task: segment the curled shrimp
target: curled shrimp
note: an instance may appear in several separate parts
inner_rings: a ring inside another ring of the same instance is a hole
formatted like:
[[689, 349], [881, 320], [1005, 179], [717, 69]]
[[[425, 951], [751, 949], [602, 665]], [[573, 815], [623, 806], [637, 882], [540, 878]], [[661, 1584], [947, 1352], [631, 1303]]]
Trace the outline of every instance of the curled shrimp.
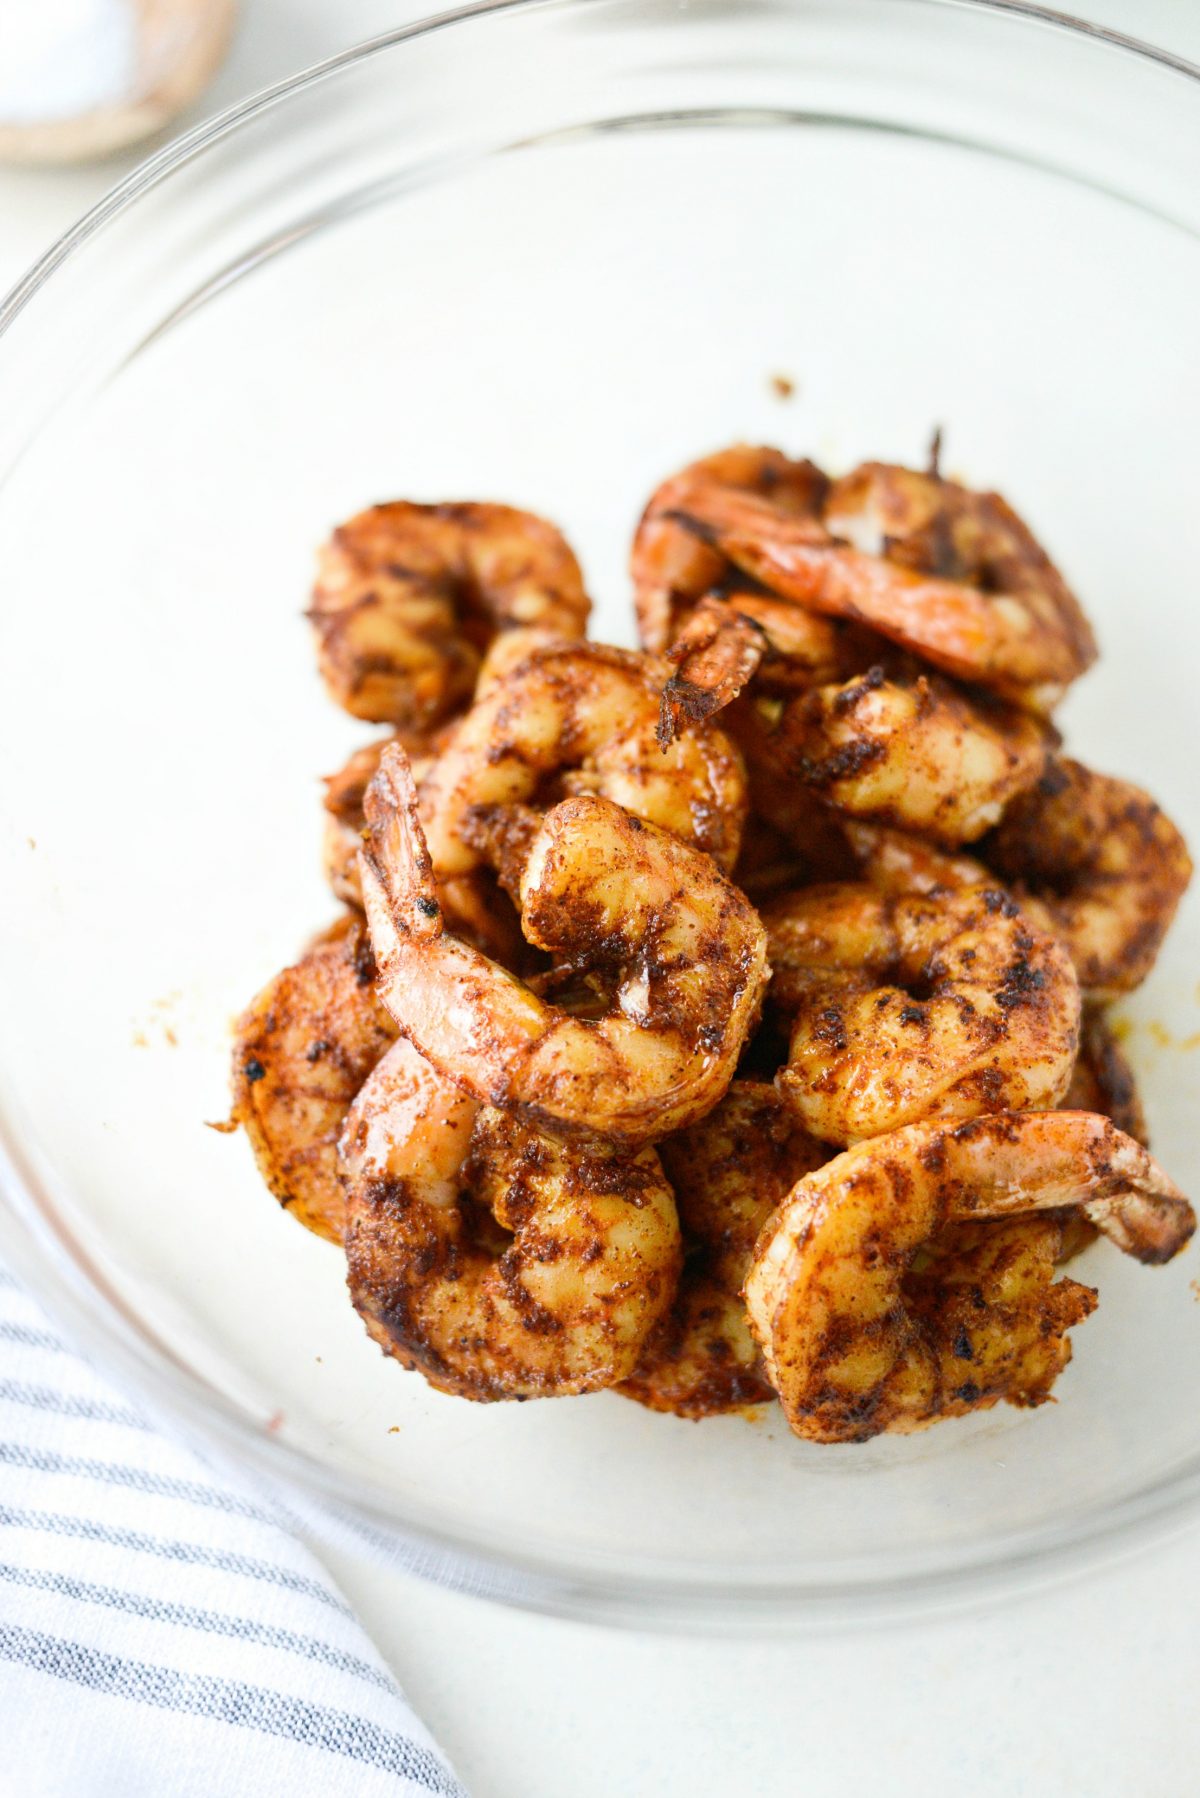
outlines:
[[1096, 657], [1094, 638], [1078, 602], [1032, 534], [998, 495], [972, 492], [940, 477], [881, 464], [866, 464], [828, 488], [818, 516], [799, 514], [702, 466], [676, 484], [668, 517], [766, 588], [825, 616], [856, 620], [960, 679], [983, 685], [1032, 710], [1046, 711]]
[[531, 625], [572, 639], [584, 634], [590, 606], [576, 559], [558, 530], [540, 517], [505, 506], [469, 502], [423, 505], [399, 501], [369, 508], [338, 528], [320, 553], [310, 614], [316, 635], [321, 672], [333, 699], [359, 718], [421, 728], [442, 720], [472, 696], [483, 651], [498, 632]]
[[1185, 842], [1176, 828], [1147, 793], [1124, 781], [1093, 772], [1072, 759], [1053, 757], [1038, 785], [1010, 806], [996, 831], [979, 846], [979, 853], [1011, 886], [1024, 907], [1057, 933], [1068, 948], [1084, 989], [1096, 999], [1134, 990], [1149, 974], [1193, 871]]
[[949, 854], [912, 835], [841, 819], [843, 840], [862, 877], [885, 891], [935, 892], [996, 884], [997, 875], [1034, 925], [1058, 937], [1072, 959], [1082, 989], [1095, 1004], [1134, 989], [1150, 972], [1190, 878], [1193, 867], [1181, 834], [1151, 798], [1139, 789], [1055, 755], [1038, 785], [1010, 804], [998, 828], [975, 844], [975, 856]]
[[[1028, 1112], [978, 1118], [964, 1123], [921, 1122], [850, 1149], [799, 1181], [761, 1236], [745, 1291], [750, 1320], [789, 1423], [796, 1434], [822, 1442], [860, 1441], [886, 1430], [907, 1431], [1004, 1400], [1025, 1405], [1041, 1403], [1070, 1352], [1063, 1333], [1094, 1309], [1095, 1293], [1068, 1280], [1053, 1285], [1054, 1244], [1016, 1239], [1026, 1263], [1014, 1271], [984, 1227], [1076, 1205], [1126, 1252], [1150, 1264], [1167, 1260], [1186, 1244], [1196, 1224], [1191, 1206], [1143, 1148], [1103, 1118], [1089, 1114]], [[939, 1276], [935, 1262], [923, 1287], [911, 1277], [919, 1251], [952, 1224], [978, 1226], [974, 1257]]]
[[[631, 553], [631, 572], [640, 639], [650, 651], [664, 652], [675, 642], [697, 602], [725, 584], [732, 570], [729, 560], [674, 516], [683, 498], [700, 488], [714, 485], [766, 498], [786, 517], [816, 519], [829, 485], [827, 477], [811, 461], [791, 460], [775, 449], [739, 444], [697, 461], [662, 483], [652, 496], [637, 527]], [[836, 635], [830, 629], [825, 640], [832, 645]]]
[[240, 1017], [234, 1030], [232, 1121], [243, 1125], [265, 1184], [291, 1214], [316, 1234], [340, 1242], [343, 1231], [344, 1200], [337, 1173], [336, 1145], [350, 1102], [396, 1036], [394, 1025], [372, 995], [374, 965], [363, 920], [348, 916], [317, 940], [297, 963], [275, 976]]
[[1004, 892], [983, 888], [936, 896], [882, 894], [866, 885], [844, 884], [804, 889], [768, 907], [764, 914], [773, 973], [772, 1000], [791, 1017], [789, 1062], [777, 1080], [807, 1129], [824, 1140], [841, 1144], [879, 1135], [925, 1117], [967, 1117], [987, 1112], [1056, 1106], [1067, 1088], [1078, 1045], [1081, 998], [1066, 952], [1052, 937], [1034, 928]]
[[746, 808], [744, 774], [737, 750], [723, 732], [700, 724], [662, 752], [656, 740], [662, 667], [637, 653], [583, 644], [539, 652], [501, 678], [467, 715], [423, 782], [421, 812], [438, 877], [468, 873], [481, 862], [468, 826], [471, 813], [479, 807], [552, 800], [565, 793], [596, 792], [714, 856], [725, 867], [734, 865]]
[[445, 1392], [482, 1401], [579, 1393], [610, 1385], [632, 1371], [645, 1339], [675, 1294], [680, 1258], [679, 1228], [673, 1197], [653, 1150], [624, 1151], [595, 1138], [563, 1144], [510, 1116], [485, 1108], [440, 1077], [403, 1038], [382, 1059], [353, 1102], [341, 1140], [340, 1165], [346, 1192], [346, 1246], [350, 1295], [372, 1336], [386, 1352]]
[[706, 1118], [658, 1144], [659, 1155], [676, 1196], [687, 1252], [676, 1301], [648, 1339], [634, 1373], [620, 1386], [621, 1393], [653, 1409], [696, 1419], [773, 1399], [740, 1295], [760, 1229], [800, 1176], [828, 1159], [828, 1150], [805, 1133], [771, 1084], [738, 1079]]
[[547, 1001], [447, 930], [418, 812], [417, 796], [403, 751], [389, 746], [365, 798], [369, 845], [362, 858], [362, 879], [371, 936], [380, 969], [379, 994], [401, 1031], [442, 1074], [484, 1102], [520, 1112], [550, 1129], [598, 1131], [623, 1141], [649, 1141], [698, 1119], [722, 1096], [757, 1015], [766, 979], [765, 934], [753, 908], [707, 856], [596, 795], [571, 798], [550, 808], [530, 841], [518, 886], [524, 937], [567, 962], [590, 963], [610, 975], [611, 999], [595, 1021], [578, 1019]]
[[782, 777], [802, 781], [842, 813], [923, 834], [952, 846], [973, 841], [998, 822], [1007, 804], [1037, 781], [1046, 763], [1049, 741], [1045, 728], [1029, 714], [980, 694], [971, 695], [941, 677], [889, 678], [879, 664], [848, 682], [817, 687], [780, 707], [773, 729], [769, 722], [770, 701], [759, 703], [759, 761], [768, 760]]
[[1192, 862], [1180, 833], [1152, 799], [1132, 784], [1096, 773], [1069, 759], [1052, 755], [1038, 784], [1011, 802], [997, 828], [975, 844], [976, 856], [950, 855], [915, 837], [847, 819], [840, 820], [844, 840], [863, 877], [886, 891], [934, 891], [993, 884], [999, 875], [1032, 922], [1060, 938], [1090, 999], [1099, 1002], [1136, 988], [1150, 972], [1192, 873]]

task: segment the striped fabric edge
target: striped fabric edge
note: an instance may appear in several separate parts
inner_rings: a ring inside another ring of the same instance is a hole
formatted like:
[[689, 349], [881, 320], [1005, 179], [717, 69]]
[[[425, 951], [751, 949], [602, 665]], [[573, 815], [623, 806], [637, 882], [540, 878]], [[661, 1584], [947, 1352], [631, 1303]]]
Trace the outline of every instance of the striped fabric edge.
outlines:
[[337, 1669], [397, 1697], [400, 1691], [391, 1677], [360, 1657], [310, 1635], [234, 1613], [158, 1598], [123, 1587], [110, 1586], [43, 1569], [31, 1569], [0, 1562], [0, 1582], [53, 1592], [80, 1602], [98, 1605], [151, 1621], [174, 1624], [235, 1640], [276, 1648]]
[[280, 1518], [270, 1510], [223, 1488], [155, 1472], [133, 1465], [62, 1454], [9, 1441], [0, 1441], [0, 1463], [37, 1472], [63, 1474], [111, 1485], [123, 1486], [142, 1493], [178, 1500], [277, 1528]]
[[[0, 1529], [8, 1534], [0, 1584], [11, 1595], [0, 1621], [0, 1662], [113, 1699], [200, 1719], [337, 1757], [344, 1763], [395, 1779], [412, 1792], [467, 1798], [466, 1791], [413, 1716], [403, 1692], [369, 1642], [342, 1632], [358, 1618], [308, 1556], [274, 1490], [186, 1442], [111, 1389], [54, 1328], [22, 1284], [0, 1263], [0, 1388], [0, 1473], [14, 1490], [0, 1498]], [[99, 1579], [86, 1559], [57, 1565], [35, 1546], [38, 1537], [113, 1550]], [[155, 1563], [231, 1575], [234, 1583], [163, 1592]], [[270, 1621], [254, 1598], [255, 1583], [321, 1608]], [[338, 1632], [327, 1640], [321, 1619], [339, 1618]], [[130, 1633], [123, 1638], [101, 1622], [105, 1614]], [[323, 1691], [309, 1695], [320, 1666]], [[190, 1634], [196, 1644], [188, 1667], [186, 1640]], [[292, 1549], [304, 1560], [289, 1567]], [[120, 1510], [134, 1504], [128, 1523]]]
[[336, 1754], [405, 1779], [437, 1798], [467, 1798], [465, 1790], [435, 1755], [408, 1737], [350, 1712], [315, 1703], [265, 1687], [208, 1675], [190, 1674], [92, 1648], [66, 1639], [17, 1626], [0, 1624], [0, 1657], [100, 1693], [267, 1734]]
[[67, 1513], [24, 1509], [0, 1503], [0, 1525], [106, 1544], [184, 1564], [203, 1566], [276, 1585], [298, 1595], [313, 1598], [347, 1618], [353, 1618], [352, 1609], [322, 1582], [280, 1564], [230, 1550], [216, 1548], [118, 1526]]

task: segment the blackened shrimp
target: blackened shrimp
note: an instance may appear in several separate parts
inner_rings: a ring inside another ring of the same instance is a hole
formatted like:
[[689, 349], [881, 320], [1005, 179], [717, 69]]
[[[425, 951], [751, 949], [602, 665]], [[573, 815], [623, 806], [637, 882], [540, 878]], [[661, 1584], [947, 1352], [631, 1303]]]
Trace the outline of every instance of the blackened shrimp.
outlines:
[[388, 747], [365, 798], [370, 843], [361, 864], [370, 933], [380, 969], [379, 994], [400, 1029], [441, 1073], [484, 1102], [518, 1111], [547, 1128], [601, 1132], [624, 1141], [651, 1141], [700, 1118], [722, 1096], [758, 1015], [766, 977], [765, 933], [753, 908], [707, 856], [596, 795], [567, 799], [549, 810], [531, 840], [518, 884], [524, 937], [564, 962], [591, 964], [610, 975], [612, 998], [596, 1021], [577, 1020], [447, 931], [408, 764], [399, 748]]
[[537, 653], [497, 681], [466, 716], [422, 783], [421, 810], [435, 869], [441, 878], [470, 872], [481, 860], [470, 839], [469, 818], [476, 808], [515, 803], [550, 803], [568, 793], [596, 792], [714, 856], [726, 868], [735, 861], [746, 808], [744, 773], [739, 753], [722, 731], [705, 724], [685, 733], [664, 753], [656, 739], [662, 666], [635, 653], [588, 644]]
[[676, 1301], [647, 1342], [636, 1369], [619, 1390], [650, 1408], [696, 1419], [773, 1399], [740, 1295], [760, 1229], [800, 1176], [828, 1159], [829, 1151], [805, 1133], [771, 1084], [738, 1079], [707, 1118], [659, 1143], [659, 1154], [676, 1195], [687, 1253]]
[[773, 727], [766, 722], [766, 706], [754, 708], [762, 722], [758, 752], [783, 778], [803, 783], [844, 814], [922, 834], [953, 846], [973, 841], [998, 822], [1008, 802], [1035, 784], [1045, 766], [1050, 740], [1044, 727], [1029, 714], [978, 693], [970, 694], [940, 676], [888, 677], [879, 664], [850, 681], [817, 687], [781, 706]]
[[1094, 638], [1077, 600], [1029, 530], [997, 494], [973, 492], [938, 477], [872, 462], [838, 481], [823, 495], [819, 516], [783, 508], [768, 494], [751, 491], [704, 470], [673, 490], [670, 520], [764, 587], [825, 616], [855, 620], [910, 650], [949, 674], [985, 686], [1033, 710], [1046, 711], [1096, 657]]
[[881, 893], [865, 885], [837, 884], [802, 890], [765, 908], [772, 976], [771, 1001], [791, 1019], [789, 1063], [777, 1078], [806, 1128], [821, 1139], [845, 1144], [929, 1117], [968, 1117], [987, 1112], [1056, 1106], [1067, 1088], [1077, 1049], [1080, 1012], [1079, 990], [1065, 951], [1053, 938], [1033, 927], [1004, 893], [986, 887], [930, 896]]
[[318, 940], [297, 963], [277, 975], [239, 1018], [234, 1031], [232, 1120], [244, 1127], [264, 1182], [285, 1208], [315, 1234], [341, 1241], [344, 1203], [337, 1175], [336, 1145], [350, 1102], [396, 1036], [394, 1024], [372, 995], [374, 964], [362, 918], [346, 917]]
[[1093, 772], [1074, 760], [1054, 756], [1038, 784], [1009, 807], [996, 831], [979, 845], [978, 853], [1014, 890], [1023, 906], [1059, 935], [1070, 952], [1082, 987], [1096, 999], [1128, 992], [1140, 985], [1152, 968], [1192, 873], [1192, 862], [1181, 834], [1147, 793], [1125, 781]]
[[[1150, 1264], [1167, 1260], [1186, 1244], [1196, 1224], [1191, 1206], [1143, 1148], [1105, 1119], [1087, 1113], [1024, 1113], [978, 1118], [962, 1124], [920, 1123], [858, 1145], [800, 1180], [761, 1236], [745, 1290], [750, 1319], [789, 1423], [796, 1434], [821, 1442], [858, 1442], [886, 1430], [906, 1431], [1003, 1401], [1026, 1405], [1043, 1402], [1070, 1352], [1063, 1333], [1094, 1309], [1095, 1293], [1068, 1280], [1052, 1284], [1057, 1247], [1023, 1233], [1008, 1241], [985, 1234], [993, 1225], [1077, 1206], [1125, 1251]], [[960, 1240], [949, 1269], [939, 1273], [935, 1256], [923, 1282], [917, 1256], [949, 1226], [976, 1226], [974, 1243]]]
[[342, 1136], [340, 1162], [346, 1192], [348, 1281], [352, 1300], [378, 1345], [442, 1391], [481, 1401], [577, 1394], [612, 1384], [632, 1371], [646, 1338], [675, 1294], [681, 1251], [675, 1204], [654, 1150], [625, 1151], [597, 1139], [558, 1142], [510, 1116], [485, 1108], [439, 1076], [403, 1038], [385, 1056], [355, 1099]]
[[321, 671], [332, 697], [357, 717], [421, 728], [442, 720], [471, 697], [484, 650], [499, 632], [530, 625], [571, 639], [584, 634], [590, 606], [576, 559], [559, 531], [540, 517], [505, 506], [470, 502], [425, 505], [398, 501], [365, 510], [338, 528], [321, 552], [310, 613], [316, 636]]
[[[635, 533], [630, 561], [640, 639], [649, 650], [663, 653], [675, 642], [697, 602], [729, 581], [731, 562], [675, 516], [682, 499], [713, 486], [766, 498], [784, 517], [816, 519], [830, 483], [822, 471], [809, 461], [789, 459], [776, 449], [740, 444], [697, 461], [660, 484], [649, 501]], [[835, 641], [831, 630], [825, 641]]]

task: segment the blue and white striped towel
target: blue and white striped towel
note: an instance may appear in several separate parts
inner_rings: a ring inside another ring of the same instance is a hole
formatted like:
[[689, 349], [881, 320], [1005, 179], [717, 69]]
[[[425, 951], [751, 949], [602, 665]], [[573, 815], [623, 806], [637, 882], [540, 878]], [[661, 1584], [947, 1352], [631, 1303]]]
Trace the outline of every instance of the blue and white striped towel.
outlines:
[[271, 1502], [160, 1433], [142, 1413], [95, 1375], [6, 1268], [0, 1267], [0, 1792], [30, 1798], [217, 1798], [261, 1794], [410, 1798], [432, 1793], [466, 1797], [341, 1595]]

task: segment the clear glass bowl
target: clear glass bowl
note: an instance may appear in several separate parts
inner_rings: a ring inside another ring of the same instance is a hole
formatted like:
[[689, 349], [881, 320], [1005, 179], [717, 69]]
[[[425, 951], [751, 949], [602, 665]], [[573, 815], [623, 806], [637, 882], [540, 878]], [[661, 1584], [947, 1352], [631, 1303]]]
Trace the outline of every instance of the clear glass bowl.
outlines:
[[[732, 438], [774, 441], [842, 468], [865, 454], [916, 461], [941, 423], [950, 470], [1001, 489], [1033, 520], [1088, 601], [1106, 658], [1070, 698], [1062, 721], [1081, 756], [1146, 783], [1200, 843], [1194, 752], [1200, 286], [1197, 71], [1024, 8], [904, 0], [552, 1], [449, 16], [348, 53], [208, 123], [146, 164], [47, 255], [0, 312], [0, 778], [7, 927], [0, 937], [0, 1088], [9, 1250], [103, 1357], [295, 1492], [357, 1519], [407, 1564], [514, 1602], [620, 1621], [795, 1623], [1002, 1591], [1192, 1515], [1200, 1483], [1200, 1320], [1189, 1261], [1150, 1273], [1097, 1245], [1083, 1268], [1103, 1295], [1053, 1404], [849, 1449], [799, 1444], [772, 1414], [692, 1424], [651, 1415], [616, 1397], [483, 1409], [439, 1396], [380, 1356], [346, 1302], [338, 1254], [287, 1220], [260, 1188], [246, 1144], [203, 1128], [225, 1114], [228, 1021], [334, 910], [318, 873], [318, 779], [367, 734], [323, 697], [302, 617], [314, 545], [334, 521], [374, 498], [485, 496], [526, 504], [560, 521], [582, 553], [603, 637], [632, 640], [625, 548], [643, 496], [667, 470]], [[1150, 983], [1124, 1009], [1161, 1159], [1194, 1192], [1200, 906], [1192, 899]]]

